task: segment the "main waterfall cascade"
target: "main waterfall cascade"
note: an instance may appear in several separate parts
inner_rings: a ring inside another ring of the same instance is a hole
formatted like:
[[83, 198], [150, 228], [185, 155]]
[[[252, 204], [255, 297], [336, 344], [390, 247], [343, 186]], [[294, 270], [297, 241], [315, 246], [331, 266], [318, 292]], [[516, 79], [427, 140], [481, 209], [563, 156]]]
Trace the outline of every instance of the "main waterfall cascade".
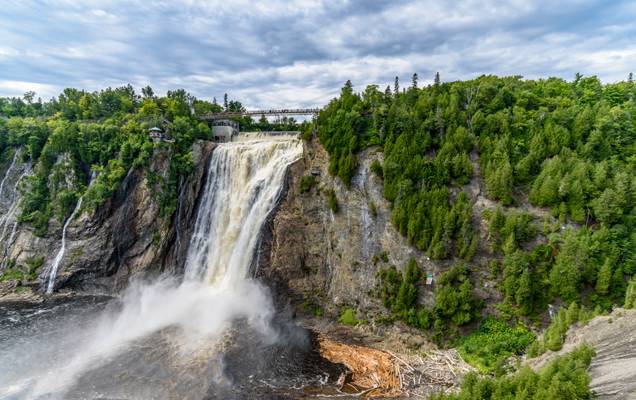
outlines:
[[[0, 398], [52, 398], [199, 398], [213, 387], [221, 391], [224, 386], [223, 359], [208, 358], [218, 346], [224, 347], [232, 327], [239, 323], [241, 328], [231, 335], [232, 340], [239, 340], [242, 346], [271, 346], [279, 333], [271, 324], [274, 313], [273, 302], [264, 287], [248, 275], [263, 224], [276, 205], [282, 189], [287, 167], [302, 156], [302, 142], [294, 137], [275, 137], [247, 135], [233, 142], [219, 144], [213, 151], [186, 260], [185, 275], [181, 282], [172, 277], [164, 277], [150, 283], [134, 281], [114, 306], [108, 307], [96, 317], [82, 317], [83, 323], [62, 322], [56, 317], [55, 335], [38, 336], [37, 330], [27, 329], [25, 335], [34, 335], [28, 352], [0, 351], [0, 365], [14, 365], [11, 370], [0, 373]], [[277, 371], [262, 362], [263, 358], [259, 351], [244, 349], [240, 356], [229, 356], [247, 372], [261, 362], [260, 371]], [[168, 388], [156, 386], [157, 375], [173, 379]], [[268, 359], [281, 360], [281, 351], [275, 351]], [[201, 364], [208, 369], [193, 371], [187, 369]], [[156, 352], [163, 352], [161, 364], [157, 364]], [[243, 381], [251, 382], [251, 375], [244, 375]], [[25, 347], [24, 338], [20, 338], [21, 347]], [[122, 380], [122, 372], [131, 378]]]
[[229, 287], [246, 278], [259, 236], [261, 227], [274, 206], [282, 187], [287, 166], [300, 157], [302, 153], [302, 144], [299, 140], [288, 137], [266, 137], [255, 134], [230, 143], [220, 144], [214, 151], [209, 167], [209, 173], [204, 194], [198, 214], [186, 261], [186, 279], [203, 280], [222, 287]]

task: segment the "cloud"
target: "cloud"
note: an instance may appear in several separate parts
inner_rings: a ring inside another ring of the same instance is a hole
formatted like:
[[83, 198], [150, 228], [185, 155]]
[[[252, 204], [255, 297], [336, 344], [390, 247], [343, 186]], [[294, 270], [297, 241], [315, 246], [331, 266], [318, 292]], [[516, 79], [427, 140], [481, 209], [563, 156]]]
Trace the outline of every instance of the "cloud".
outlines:
[[636, 8], [631, 1], [569, 0], [559, 2], [540, 0], [529, 1], [459, 0], [451, 3], [431, 0], [277, 0], [263, 1], [241, 0], [165, 0], [133, 1], [105, 0], [98, 3], [87, 0], [24, 0], [3, 5], [0, 18], [0, 95], [16, 95], [19, 90], [30, 89], [47, 96], [62, 88], [71, 86], [92, 90], [129, 83], [136, 87], [151, 85], [159, 93], [181, 87], [201, 98], [222, 97], [225, 92], [250, 107], [303, 106], [321, 105], [337, 94], [344, 81], [351, 79], [359, 91], [368, 83], [389, 84], [397, 74], [407, 81], [413, 72], [418, 72], [422, 82], [430, 81], [437, 70], [445, 80], [469, 79], [481, 74], [522, 75], [531, 78], [555, 76], [571, 79], [576, 72], [598, 75], [604, 82], [624, 79], [636, 63]]
[[4, 96], [20, 97], [25, 93], [29, 91], [34, 91], [41, 97], [46, 100], [47, 99], [55, 96], [60, 93], [60, 88], [54, 85], [40, 83], [34, 82], [22, 81], [0, 80], [0, 93], [4, 93]]

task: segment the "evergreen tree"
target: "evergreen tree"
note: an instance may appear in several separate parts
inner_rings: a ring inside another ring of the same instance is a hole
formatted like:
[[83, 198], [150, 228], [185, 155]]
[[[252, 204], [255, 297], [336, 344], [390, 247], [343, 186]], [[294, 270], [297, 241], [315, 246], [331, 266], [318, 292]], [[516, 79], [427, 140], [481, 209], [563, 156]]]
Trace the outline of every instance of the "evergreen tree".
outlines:
[[601, 295], [607, 295], [612, 281], [613, 271], [612, 264], [609, 258], [606, 258], [604, 263], [600, 269], [598, 273], [596, 285], [596, 291]]

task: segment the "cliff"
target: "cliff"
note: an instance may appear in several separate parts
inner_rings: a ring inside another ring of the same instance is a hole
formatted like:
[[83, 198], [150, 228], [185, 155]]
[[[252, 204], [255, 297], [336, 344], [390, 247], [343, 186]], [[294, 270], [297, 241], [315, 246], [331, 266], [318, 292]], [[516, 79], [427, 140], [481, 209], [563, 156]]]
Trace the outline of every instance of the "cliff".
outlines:
[[[114, 196], [92, 212], [82, 212], [68, 226], [66, 251], [60, 265], [56, 281], [56, 290], [86, 291], [112, 293], [122, 288], [131, 276], [139, 274], [157, 274], [165, 271], [178, 273], [183, 266], [191, 226], [196, 218], [196, 207], [200, 191], [205, 181], [206, 167], [214, 146], [211, 142], [197, 142], [193, 147], [193, 162], [199, 166], [189, 178], [180, 183], [179, 201], [174, 221], [167, 221], [160, 217], [160, 195], [158, 186], [149, 183], [151, 173], [166, 180], [172, 150], [168, 147], [156, 147], [149, 168], [133, 168], [129, 170]], [[38, 238], [27, 224], [18, 224], [13, 238], [3, 237], [2, 245], [6, 247], [5, 254], [0, 260], [5, 266], [10, 262], [16, 265], [27, 265], [37, 259], [39, 279], [23, 280], [22, 285], [39, 291], [47, 269], [51, 264], [60, 246], [62, 226], [59, 222], [51, 219], [47, 236]], [[7, 209], [13, 204], [19, 204], [19, 192], [6, 190], [0, 204]], [[7, 185], [13, 187], [21, 170], [26, 170], [27, 166], [21, 166], [8, 174]], [[5, 293], [18, 286], [17, 282], [8, 281], [3, 283]], [[18, 213], [8, 223], [13, 224]]]
[[[381, 179], [370, 172], [370, 164], [377, 159], [382, 160], [383, 154], [372, 148], [359, 153], [359, 166], [349, 188], [328, 173], [329, 156], [316, 138], [306, 143], [303, 157], [290, 167], [284, 192], [278, 209], [265, 230], [260, 251], [259, 275], [273, 287], [281, 302], [287, 302], [299, 309], [301, 304], [308, 308], [319, 308], [335, 316], [341, 307], [353, 307], [363, 311], [362, 319], [382, 310], [382, 306], [373, 293], [376, 283], [376, 275], [381, 268], [393, 265], [400, 269], [413, 257], [426, 272], [437, 276], [444, 263], [433, 262], [421, 252], [408, 244], [406, 239], [397, 232], [391, 223], [389, 204], [382, 195], [383, 187]], [[420, 298], [427, 303], [433, 303], [433, 286], [425, 286], [420, 291]], [[315, 182], [307, 192], [301, 193], [301, 179], [312, 175]], [[328, 194], [330, 190], [334, 191], [338, 204], [338, 210], [334, 213], [329, 205]]]

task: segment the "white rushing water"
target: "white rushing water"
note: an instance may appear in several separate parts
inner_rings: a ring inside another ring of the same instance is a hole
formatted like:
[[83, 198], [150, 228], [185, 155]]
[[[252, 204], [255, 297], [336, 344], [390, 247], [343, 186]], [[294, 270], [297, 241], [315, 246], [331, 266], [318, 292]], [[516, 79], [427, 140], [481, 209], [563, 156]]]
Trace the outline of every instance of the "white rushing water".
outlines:
[[3, 178], [0, 182], [0, 197], [5, 184], [5, 183], [11, 172], [15, 166], [17, 158], [19, 152], [20, 151], [16, 150], [13, 157], [12, 161]]
[[207, 186], [198, 214], [186, 261], [186, 279], [195, 280], [203, 280], [221, 287], [229, 287], [246, 278], [259, 237], [261, 227], [274, 206], [282, 187], [286, 167], [302, 155], [302, 143], [297, 139], [284, 136], [280, 137], [272, 137], [253, 135], [234, 142], [220, 144], [214, 151], [209, 167]]
[[[12, 202], [10, 207], [8, 211], [0, 219], [0, 225], [2, 228], [0, 235], [0, 242], [4, 239], [7, 229], [12, 219], [16, 220], [15, 221], [13, 230], [15, 230], [17, 223], [16, 213], [19, 206], [19, 198], [17, 195], [18, 188], [21, 181], [26, 176], [30, 173], [30, 168], [31, 167], [27, 166], [26, 170], [23, 172], [14, 185], [13, 190]], [[9, 245], [12, 241], [12, 237], [8, 240], [5, 247]]]
[[[47, 294], [51, 294], [53, 292], [55, 285], [55, 281], [59, 267], [59, 265], [63, 258], [66, 248], [66, 236], [68, 227], [76, 215], [79, 210], [80, 210], [83, 198], [83, 194], [78, 200], [74, 209], [72, 213], [65, 222], [63, 226], [61, 242], [61, 247], [56, 256], [50, 268], [48, 275], [48, 280], [46, 292]], [[93, 171], [89, 184], [89, 188], [96, 175]]]
[[274, 208], [281, 192], [287, 167], [302, 156], [302, 142], [295, 137], [272, 137], [252, 135], [243, 137], [233, 142], [220, 144], [213, 151], [185, 266], [186, 275], [181, 283], [166, 277], [150, 283], [133, 282], [121, 297], [121, 306], [118, 311], [106, 313], [86, 331], [69, 333], [78, 338], [70, 361], [61, 362], [32, 373], [36, 377], [26, 382], [31, 397], [36, 398], [54, 393], [62, 396], [84, 372], [93, 369], [103, 362], [125, 352], [133, 343], [170, 328], [176, 329], [177, 335], [171, 336], [181, 355], [196, 354], [198, 349], [221, 345], [224, 335], [236, 320], [241, 320], [268, 342], [276, 340], [276, 334], [270, 324], [274, 310], [269, 294], [262, 285], [250, 277], [249, 270], [263, 224]]

